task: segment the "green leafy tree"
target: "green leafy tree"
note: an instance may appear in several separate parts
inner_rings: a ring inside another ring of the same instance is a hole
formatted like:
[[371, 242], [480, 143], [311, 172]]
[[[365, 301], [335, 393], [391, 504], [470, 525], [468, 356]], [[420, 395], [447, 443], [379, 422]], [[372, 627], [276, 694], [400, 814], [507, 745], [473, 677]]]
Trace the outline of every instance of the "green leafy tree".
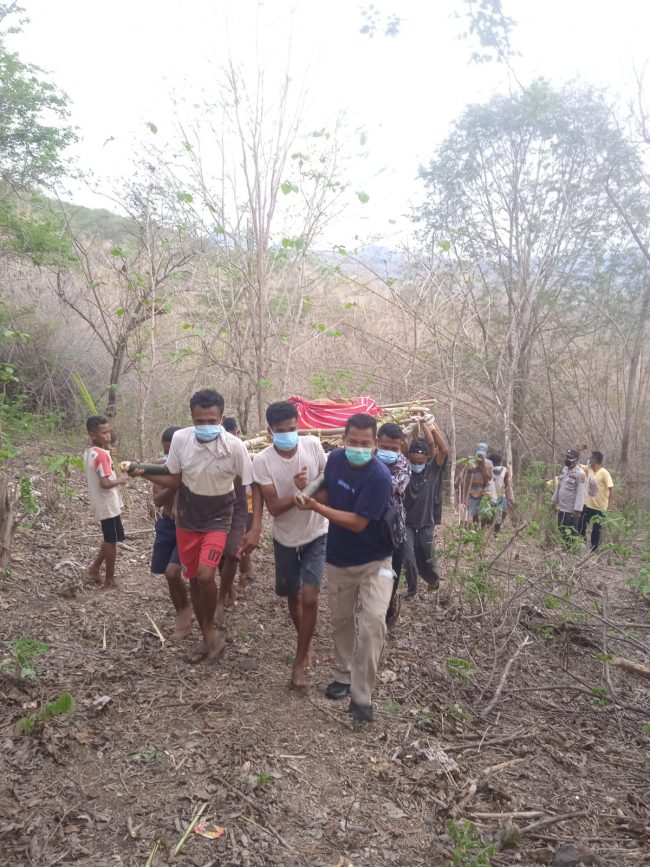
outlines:
[[0, 3], [0, 248], [26, 257], [38, 265], [68, 257], [70, 250], [64, 239], [60, 221], [33, 193], [33, 189], [50, 187], [65, 171], [65, 150], [77, 138], [69, 123], [68, 97], [48, 80], [43, 70], [31, 64], [24, 63], [16, 53], [7, 49], [5, 35], [19, 31], [25, 20], [20, 17], [23, 10], [15, 3]]
[[[0, 179], [11, 187], [26, 188], [48, 184], [64, 171], [63, 153], [76, 135], [69, 125], [68, 98], [56, 86], [46, 80], [44, 71], [36, 66], [24, 63], [17, 54], [7, 50], [2, 32], [0, 32]], [[0, 5], [0, 26], [13, 20], [23, 10], [14, 3]], [[7, 26], [4, 32], [14, 32], [20, 28]]]
[[601, 180], [601, 170], [583, 128], [598, 123], [609, 129], [609, 143], [634, 162], [636, 155], [611, 125], [609, 107], [597, 91], [572, 85], [556, 91], [543, 81], [536, 81], [528, 88], [510, 97], [497, 96], [484, 105], [470, 106], [458, 120], [431, 163], [420, 171], [428, 197], [417, 213], [424, 226], [423, 236], [444, 269], [455, 268], [457, 283], [470, 302], [465, 327], [471, 352], [491, 393], [503, 427], [505, 459], [518, 470], [524, 443], [522, 433], [527, 416], [531, 367], [549, 313], [564, 304], [566, 313], [574, 307], [571, 290], [589, 269], [595, 251], [605, 248], [617, 222], [607, 204]]

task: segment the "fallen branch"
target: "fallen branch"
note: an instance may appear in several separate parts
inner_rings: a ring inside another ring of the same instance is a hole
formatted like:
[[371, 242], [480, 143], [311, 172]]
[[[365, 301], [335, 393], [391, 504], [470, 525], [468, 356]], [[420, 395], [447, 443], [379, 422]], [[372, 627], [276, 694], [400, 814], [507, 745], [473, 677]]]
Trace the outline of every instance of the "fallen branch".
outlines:
[[498, 700], [506, 682], [509, 673], [514, 663], [526, 646], [532, 642], [530, 636], [526, 636], [508, 661], [503, 672], [498, 686], [492, 699], [483, 712], [483, 716], [487, 716], [493, 709]]
[[154, 629], [156, 634], [160, 641], [162, 646], [166, 643], [166, 639], [162, 634], [155, 622], [147, 612], [145, 612], [146, 616], [150, 622]]
[[636, 674], [646, 679], [650, 679], [650, 667], [621, 657], [613, 657], [609, 662], [610, 665], [621, 669], [630, 673]]
[[588, 811], [584, 810], [567, 813], [554, 816], [548, 817], [532, 823], [521, 829], [521, 834], [525, 835], [546, 827], [571, 819], [588, 816]]
[[[519, 764], [526, 759], [521, 758], [517, 758], [488, 767], [481, 771], [477, 779], [470, 780], [467, 792], [455, 806], [451, 809], [450, 814], [455, 817], [464, 809], [477, 792], [479, 785], [482, 785], [487, 779], [491, 775], [515, 764]], [[534, 818], [532, 817], [544, 814], [538, 812], [533, 815], [526, 814], [523, 818]]]
[[530, 732], [522, 728], [511, 734], [500, 738], [493, 739], [488, 741], [483, 739], [465, 744], [448, 745], [443, 745], [443, 749], [447, 752], [454, 751], [462, 751], [476, 747], [494, 746], [512, 742], [514, 740], [520, 739], [522, 740], [527, 739], [536, 734], [536, 731]]
[[174, 849], [174, 854], [178, 855], [188, 838], [194, 827], [195, 827], [208, 805], [208, 802], [203, 802], [196, 810], [186, 830]]
[[244, 793], [222, 779], [221, 784], [233, 794], [250, 805], [260, 817], [263, 821], [263, 826], [256, 823], [251, 819], [242, 815], [242, 818], [249, 822], [262, 828], [274, 837], [285, 849], [295, 855], [297, 851], [286, 841], [266, 818], [264, 811], [260, 805]]
[[544, 811], [515, 811], [502, 813], [494, 812], [475, 812], [471, 813], [472, 818], [485, 819], [505, 820], [520, 819], [531, 819], [538, 818], [544, 815]]

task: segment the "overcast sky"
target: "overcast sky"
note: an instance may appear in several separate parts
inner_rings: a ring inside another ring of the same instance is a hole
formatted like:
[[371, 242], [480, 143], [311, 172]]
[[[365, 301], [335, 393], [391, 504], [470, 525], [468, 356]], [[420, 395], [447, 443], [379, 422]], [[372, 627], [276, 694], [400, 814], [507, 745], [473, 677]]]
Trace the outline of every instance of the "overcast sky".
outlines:
[[[320, 128], [343, 109], [351, 128], [367, 129], [369, 157], [352, 163], [354, 189], [364, 189], [371, 197], [367, 205], [352, 203], [327, 240], [348, 243], [355, 236], [391, 244], [403, 238], [409, 204], [418, 200], [417, 166], [428, 159], [454, 119], [468, 103], [480, 101], [509, 87], [507, 71], [500, 65], [469, 65], [470, 46], [456, 38], [463, 25], [451, 17], [454, 11], [464, 12], [461, 0], [374, 0], [375, 7], [385, 12], [395, 11], [403, 18], [398, 37], [378, 35], [371, 39], [360, 34], [362, 2], [351, 0], [262, 0], [174, 0], [22, 0], [32, 22], [9, 43], [22, 57], [46, 69], [72, 100], [72, 118], [82, 134], [78, 154], [80, 164], [106, 179], [128, 174], [135, 141], [147, 136], [146, 121], [154, 121], [162, 131], [172, 128], [171, 93], [190, 102], [201, 87], [209, 91], [219, 64], [231, 54], [236, 62], [253, 72], [259, 58], [270, 79], [283, 68], [290, 48], [293, 79], [306, 85], [305, 128]], [[505, 9], [517, 22], [512, 41], [521, 56], [515, 60], [516, 75], [524, 84], [537, 75], [559, 83], [577, 76], [603, 86], [626, 102], [633, 91], [634, 69], [642, 70], [650, 54], [650, 2], [598, 0], [504, 0]], [[88, 190], [76, 189], [75, 198], [83, 204], [101, 204]]]

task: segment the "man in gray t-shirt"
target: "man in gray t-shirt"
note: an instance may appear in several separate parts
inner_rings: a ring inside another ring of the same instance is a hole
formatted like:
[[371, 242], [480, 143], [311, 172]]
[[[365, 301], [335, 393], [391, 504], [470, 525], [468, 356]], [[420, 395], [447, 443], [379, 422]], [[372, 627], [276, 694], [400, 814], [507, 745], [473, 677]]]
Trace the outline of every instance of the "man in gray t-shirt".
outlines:
[[586, 475], [579, 465], [580, 453], [575, 449], [568, 449], [565, 456], [564, 466], [560, 475], [552, 500], [552, 508], [558, 508], [558, 525], [565, 547], [570, 547], [571, 539], [578, 535], [578, 525], [584, 504], [586, 492]]

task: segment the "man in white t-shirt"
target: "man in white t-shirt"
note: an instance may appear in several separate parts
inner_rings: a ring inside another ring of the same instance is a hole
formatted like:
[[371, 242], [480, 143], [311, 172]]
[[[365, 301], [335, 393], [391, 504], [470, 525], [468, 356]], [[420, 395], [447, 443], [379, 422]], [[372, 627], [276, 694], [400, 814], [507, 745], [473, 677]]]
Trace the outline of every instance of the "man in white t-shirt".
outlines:
[[217, 603], [216, 571], [223, 556], [232, 521], [236, 493], [243, 485], [252, 484], [251, 459], [243, 442], [223, 429], [221, 424], [224, 406], [223, 397], [213, 389], [202, 389], [192, 396], [190, 404], [193, 426], [181, 429], [174, 433], [166, 465], [168, 474], [149, 477], [138, 469], [131, 474], [143, 476], [157, 485], [177, 491], [175, 503], [177, 545], [183, 573], [189, 579], [191, 600], [203, 637], [203, 643], [187, 657], [190, 663], [217, 660], [224, 651], [225, 641], [222, 633], [217, 633], [214, 622]]
[[[291, 680], [293, 687], [302, 689], [307, 687], [305, 670], [311, 664], [312, 644], [317, 618], [319, 593], [324, 574], [328, 522], [314, 511], [298, 511], [295, 505], [295, 494], [324, 471], [327, 458], [317, 436], [298, 436], [298, 413], [294, 404], [287, 402], [276, 402], [267, 407], [266, 418], [274, 443], [255, 457], [253, 464], [253, 480], [260, 488], [268, 510], [273, 518], [273, 540], [276, 574], [276, 594], [287, 599], [289, 612], [298, 634], [296, 651]], [[261, 514], [254, 517], [254, 525], [259, 526]]]

